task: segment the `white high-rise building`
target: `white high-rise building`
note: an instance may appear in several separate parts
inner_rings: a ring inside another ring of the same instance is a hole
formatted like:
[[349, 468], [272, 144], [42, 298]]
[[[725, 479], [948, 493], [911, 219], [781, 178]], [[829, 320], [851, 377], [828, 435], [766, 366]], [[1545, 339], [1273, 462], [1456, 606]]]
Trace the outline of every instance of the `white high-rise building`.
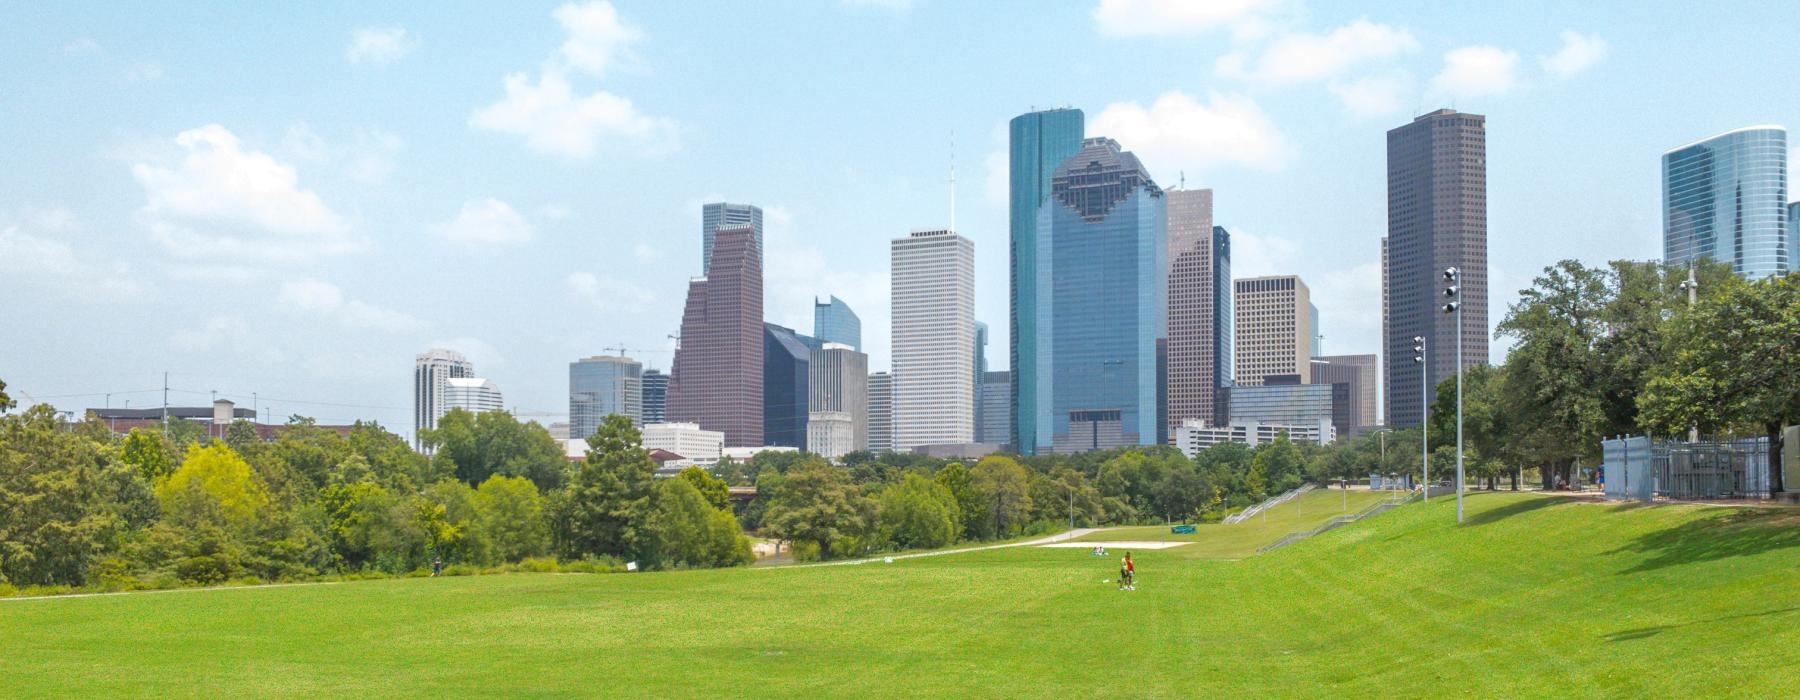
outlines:
[[416, 356], [414, 384], [415, 448], [423, 448], [419, 435], [422, 431], [436, 428], [438, 419], [450, 409], [445, 399], [449, 380], [455, 378], [466, 378], [475, 376], [472, 363], [460, 353], [452, 350], [437, 348]]
[[846, 454], [856, 450], [854, 420], [852, 414], [840, 411], [811, 411], [809, 415], [807, 430], [807, 450], [834, 462]]
[[504, 409], [502, 394], [495, 383], [488, 379], [473, 377], [461, 377], [447, 379], [444, 396], [445, 410], [461, 408], [472, 413], [479, 413]]
[[975, 407], [974, 268], [972, 241], [949, 230], [926, 230], [891, 241], [893, 419], [894, 451], [907, 451], [920, 445], [974, 442]]

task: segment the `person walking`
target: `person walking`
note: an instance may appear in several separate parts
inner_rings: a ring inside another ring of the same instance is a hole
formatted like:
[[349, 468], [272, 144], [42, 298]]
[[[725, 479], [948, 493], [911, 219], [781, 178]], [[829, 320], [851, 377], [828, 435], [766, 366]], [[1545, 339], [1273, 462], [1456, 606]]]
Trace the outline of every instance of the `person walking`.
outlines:
[[1118, 590], [1127, 590], [1131, 573], [1128, 555], [1121, 559], [1118, 581]]
[[1124, 559], [1125, 578], [1127, 583], [1126, 590], [1135, 590], [1135, 566], [1133, 561], [1129, 552], [1126, 552]]

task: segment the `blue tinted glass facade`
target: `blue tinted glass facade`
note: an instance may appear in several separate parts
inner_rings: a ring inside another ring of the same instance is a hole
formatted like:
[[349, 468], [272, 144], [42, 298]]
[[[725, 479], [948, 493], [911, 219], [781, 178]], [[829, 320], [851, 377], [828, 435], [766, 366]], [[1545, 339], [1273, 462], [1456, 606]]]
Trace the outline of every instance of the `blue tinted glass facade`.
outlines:
[[1703, 257], [1730, 263], [1737, 273], [1751, 279], [1790, 272], [1794, 247], [1789, 239], [1786, 165], [1788, 156], [1785, 130], [1779, 127], [1755, 127], [1731, 131], [1663, 154], [1664, 220], [1664, 259], [1671, 264], [1681, 265]]
[[[1215, 333], [1211, 339], [1213, 346], [1214, 377], [1218, 388], [1225, 389], [1234, 385], [1235, 369], [1235, 310], [1234, 306], [1235, 294], [1231, 269], [1230, 235], [1225, 227], [1215, 226], [1213, 230], [1214, 284], [1212, 299], [1214, 314]], [[1214, 391], [1214, 413], [1222, 424], [1229, 419], [1229, 391]]]
[[1010, 443], [1029, 455], [1038, 441], [1037, 404], [1037, 383], [1039, 360], [1036, 354], [1040, 332], [1037, 326], [1038, 282], [1037, 232], [1039, 207], [1051, 190], [1050, 179], [1057, 166], [1080, 150], [1084, 133], [1084, 114], [1078, 109], [1060, 109], [1023, 114], [1011, 120], [1009, 131], [1009, 196], [1010, 310], [1009, 359], [1013, 380], [1008, 388], [1011, 393], [1009, 410], [1013, 432]]
[[750, 227], [755, 231], [754, 240], [759, 259], [762, 259], [763, 243], [763, 212], [758, 206], [746, 204], [713, 203], [703, 205], [703, 263], [701, 269], [703, 275], [710, 269], [710, 260], [714, 245], [715, 233], [721, 229]]
[[764, 338], [763, 445], [805, 448], [810, 394], [810, 366], [811, 350], [805, 340], [791, 329], [776, 325], [764, 323]]
[[641, 409], [644, 425], [666, 422], [666, 400], [669, 376], [659, 370], [652, 369], [642, 372], [642, 396]]
[[846, 303], [832, 295], [827, 302], [820, 302], [815, 297], [813, 342], [816, 346], [828, 342], [839, 343], [851, 346], [854, 350], [861, 351], [861, 326], [860, 319]]
[[1033, 412], [1019, 416], [1035, 423], [1034, 443], [1020, 445], [1022, 451], [1033, 454], [1054, 450], [1058, 437], [1069, 438], [1071, 414], [1117, 416], [1119, 440], [1126, 444], [1154, 444], [1158, 436], [1159, 380], [1156, 346], [1166, 327], [1166, 204], [1161, 191], [1136, 158], [1110, 139], [1093, 138], [1054, 171], [1050, 196], [1040, 205], [1037, 219], [1034, 315], [1035, 333], [1018, 340], [1036, 359], [1029, 393]]
[[613, 414], [625, 415], [638, 425], [642, 425], [642, 368], [641, 364], [626, 358], [598, 356], [569, 363], [569, 395], [571, 438], [583, 439], [594, 434], [604, 417]]

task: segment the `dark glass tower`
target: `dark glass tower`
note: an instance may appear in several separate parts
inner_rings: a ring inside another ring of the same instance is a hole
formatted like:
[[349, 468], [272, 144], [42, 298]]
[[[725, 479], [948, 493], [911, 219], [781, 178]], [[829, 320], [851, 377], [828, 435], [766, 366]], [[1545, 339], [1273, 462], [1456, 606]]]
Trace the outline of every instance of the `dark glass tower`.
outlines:
[[1080, 150], [1084, 132], [1084, 114], [1077, 109], [1059, 109], [1025, 113], [1011, 120], [1009, 129], [1010, 227], [1010, 308], [1009, 361], [1013, 379], [1009, 386], [1012, 433], [1010, 443], [1027, 455], [1038, 442], [1039, 425], [1026, 407], [1037, 390], [1036, 381], [1039, 359], [1036, 354], [1038, 282], [1037, 222], [1040, 207], [1051, 191], [1050, 179], [1057, 166]]
[[[1387, 132], [1388, 222], [1384, 277], [1387, 312], [1384, 345], [1387, 415], [1388, 425], [1399, 429], [1419, 425], [1423, 415], [1419, 367], [1413, 362], [1413, 338], [1420, 335], [1428, 340], [1428, 387], [1454, 374], [1457, 333], [1461, 334], [1465, 367], [1488, 363], [1488, 286], [1484, 116], [1440, 109]], [[1456, 266], [1461, 272], [1463, 326], [1458, 329], [1455, 316], [1443, 313], [1443, 269]]]
[[763, 445], [805, 448], [810, 394], [809, 387], [811, 350], [803, 337], [786, 327], [765, 322], [763, 336], [764, 351], [763, 430]]

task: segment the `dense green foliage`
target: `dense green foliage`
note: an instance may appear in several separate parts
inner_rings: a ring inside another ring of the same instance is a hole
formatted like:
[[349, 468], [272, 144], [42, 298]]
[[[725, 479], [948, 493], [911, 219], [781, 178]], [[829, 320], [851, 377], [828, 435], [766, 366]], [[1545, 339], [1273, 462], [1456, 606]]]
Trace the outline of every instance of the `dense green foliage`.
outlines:
[[1140, 575], [1138, 591], [1126, 593], [1105, 582], [1118, 560], [1091, 557], [1086, 550], [1021, 547], [853, 566], [685, 571], [632, 576], [480, 576], [0, 603], [0, 676], [16, 696], [259, 695], [356, 697], [606, 695], [670, 697], [1366, 697], [1795, 697], [1800, 684], [1788, 670], [1800, 662], [1800, 594], [1792, 584], [1800, 549], [1792, 514], [1741, 508], [1604, 506], [1551, 497], [1484, 493], [1468, 499], [1469, 524], [1456, 527], [1449, 500], [1410, 505], [1262, 556], [1193, 554], [1247, 526], [1202, 525], [1195, 545], [1134, 553]]

